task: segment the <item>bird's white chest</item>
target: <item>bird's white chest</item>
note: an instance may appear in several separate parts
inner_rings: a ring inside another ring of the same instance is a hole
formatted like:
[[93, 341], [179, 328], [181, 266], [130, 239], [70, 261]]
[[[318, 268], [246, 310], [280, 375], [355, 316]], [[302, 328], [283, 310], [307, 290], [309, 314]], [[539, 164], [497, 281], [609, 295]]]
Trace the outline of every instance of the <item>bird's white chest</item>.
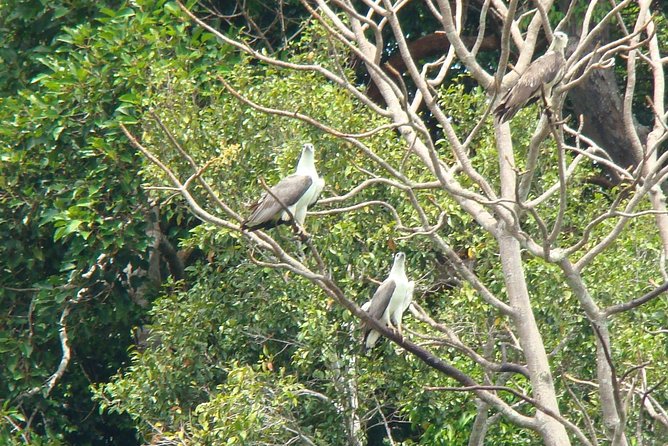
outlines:
[[395, 288], [386, 311], [387, 316], [389, 319], [389, 315], [396, 313], [398, 311], [403, 311], [404, 303], [408, 293], [409, 287], [409, 283], [407, 277], [401, 277], [399, 278], [395, 278]]
[[317, 198], [319, 194], [319, 186], [322, 181], [321, 179], [316, 177], [315, 181], [313, 181], [309, 188], [306, 191], [299, 199], [295, 204], [295, 208], [300, 209], [313, 203]]
[[[312, 176], [313, 181], [308, 188], [294, 204], [288, 207], [288, 209], [295, 219], [298, 224], [303, 225], [307, 212], [308, 206], [316, 201], [324, 185], [324, 181], [320, 178], [316, 175]], [[291, 217], [287, 212], [283, 212], [281, 216], [282, 220], [287, 220]]]

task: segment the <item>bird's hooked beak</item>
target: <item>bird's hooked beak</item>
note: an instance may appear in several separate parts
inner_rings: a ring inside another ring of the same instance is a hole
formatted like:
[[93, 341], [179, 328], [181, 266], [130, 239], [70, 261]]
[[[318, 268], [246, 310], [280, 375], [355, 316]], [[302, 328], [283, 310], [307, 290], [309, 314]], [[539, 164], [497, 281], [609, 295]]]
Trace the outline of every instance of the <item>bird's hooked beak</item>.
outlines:
[[306, 142], [303, 146], [303, 151], [308, 152], [310, 152], [312, 155], [314, 152], [314, 148], [313, 144], [307, 143]]

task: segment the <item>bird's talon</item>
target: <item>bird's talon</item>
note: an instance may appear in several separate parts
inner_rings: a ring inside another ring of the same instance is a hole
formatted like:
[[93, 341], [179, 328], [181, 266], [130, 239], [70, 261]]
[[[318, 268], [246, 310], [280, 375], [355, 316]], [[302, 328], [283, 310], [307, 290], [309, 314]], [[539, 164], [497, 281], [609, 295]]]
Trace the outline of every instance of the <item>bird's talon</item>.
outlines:
[[304, 242], [308, 241], [311, 237], [311, 235], [300, 225], [296, 223], [295, 223], [294, 227], [296, 236], [302, 241]]

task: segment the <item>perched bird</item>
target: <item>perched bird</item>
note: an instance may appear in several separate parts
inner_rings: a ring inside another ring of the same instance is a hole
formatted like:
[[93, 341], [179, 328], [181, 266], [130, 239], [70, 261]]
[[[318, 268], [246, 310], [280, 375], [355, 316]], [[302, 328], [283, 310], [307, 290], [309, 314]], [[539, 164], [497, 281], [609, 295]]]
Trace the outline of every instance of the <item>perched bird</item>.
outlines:
[[[414, 286], [414, 282], [408, 280], [405, 270], [405, 254], [400, 252], [395, 255], [393, 265], [388, 277], [379, 287], [374, 294], [371, 300], [363, 305], [362, 309], [368, 313], [371, 317], [391, 328], [396, 328], [401, 334], [401, 325], [402, 315], [409, 306], [412, 300]], [[363, 332], [363, 345], [365, 350], [371, 349], [375, 344], [380, 336], [380, 333], [366, 326]]]
[[269, 229], [281, 224], [290, 223], [291, 214], [301, 230], [303, 226], [308, 207], [316, 202], [324, 186], [325, 182], [317, 173], [314, 160], [314, 146], [308, 143], [303, 145], [303, 149], [295, 173], [286, 177], [273, 187], [251, 206], [251, 215], [242, 223], [241, 228], [252, 231], [259, 229]]
[[493, 112], [500, 123], [508, 121], [522, 108], [539, 98], [542, 90], [547, 98], [551, 94], [551, 89], [562, 77], [565, 63], [564, 50], [568, 41], [568, 37], [564, 32], [554, 32], [554, 38], [548, 51], [530, 64], [526, 71], [522, 73], [516, 84], [507, 91], [501, 102]]

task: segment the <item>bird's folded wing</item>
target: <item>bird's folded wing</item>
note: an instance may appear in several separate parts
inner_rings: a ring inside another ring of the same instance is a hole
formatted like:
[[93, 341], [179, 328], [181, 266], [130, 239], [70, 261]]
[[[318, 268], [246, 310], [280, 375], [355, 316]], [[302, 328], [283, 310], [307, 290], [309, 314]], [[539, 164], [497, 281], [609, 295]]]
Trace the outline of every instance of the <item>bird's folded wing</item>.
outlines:
[[555, 52], [551, 52], [542, 56], [533, 62], [527, 70], [520, 78], [516, 85], [510, 90], [508, 99], [506, 103], [507, 107], [510, 108], [518, 104], [522, 104], [538, 92], [542, 84], [548, 84], [552, 82], [561, 68], [561, 64], [559, 62], [560, 54]]
[[396, 281], [387, 278], [380, 286], [374, 294], [372, 298], [371, 303], [367, 311], [372, 318], [381, 319], [390, 302], [392, 296], [396, 287]]
[[282, 180], [270, 189], [271, 193], [267, 193], [256, 203], [252, 207], [253, 211], [252, 215], [248, 218], [247, 225], [251, 226], [263, 223], [273, 218], [275, 215], [284, 210], [283, 206], [288, 207], [295, 204], [304, 193], [308, 190], [312, 183], [311, 177], [306, 175], [290, 175]]

